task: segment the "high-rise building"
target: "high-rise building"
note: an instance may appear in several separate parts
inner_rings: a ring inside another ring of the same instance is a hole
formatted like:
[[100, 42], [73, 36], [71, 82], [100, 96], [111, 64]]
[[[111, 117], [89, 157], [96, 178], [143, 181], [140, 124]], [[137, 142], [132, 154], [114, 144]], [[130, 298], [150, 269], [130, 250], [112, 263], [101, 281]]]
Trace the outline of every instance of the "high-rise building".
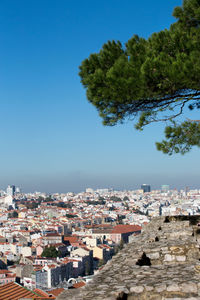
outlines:
[[141, 190], [142, 189], [144, 193], [152, 191], [151, 190], [151, 189], [150, 185], [144, 184], [142, 184], [141, 186]]
[[6, 192], [8, 196], [14, 196], [15, 192], [15, 186], [13, 185], [8, 185]]

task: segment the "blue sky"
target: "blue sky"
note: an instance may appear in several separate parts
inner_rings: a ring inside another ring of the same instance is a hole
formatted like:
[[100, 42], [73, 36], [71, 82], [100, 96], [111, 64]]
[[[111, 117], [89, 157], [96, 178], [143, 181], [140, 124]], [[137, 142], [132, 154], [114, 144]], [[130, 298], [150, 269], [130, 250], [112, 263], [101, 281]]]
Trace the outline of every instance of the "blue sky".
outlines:
[[23, 191], [45, 191], [50, 193], [54, 192], [81, 191], [88, 187], [113, 187], [119, 189], [132, 189], [139, 188], [141, 183], [149, 183], [154, 188], [159, 188], [161, 184], [170, 184], [172, 188], [199, 187], [199, 149], [194, 149], [185, 156], [178, 155], [170, 157], [164, 155], [156, 150], [154, 142], [162, 139], [163, 125], [157, 124], [148, 127], [141, 133], [134, 130], [132, 123], [111, 127], [104, 127], [95, 109], [87, 100], [78, 75], [78, 68], [82, 60], [94, 52], [98, 52], [104, 43], [110, 40], [119, 40], [124, 44], [134, 33], [147, 38], [153, 32], [169, 27], [174, 20], [172, 16], [173, 7], [182, 4], [181, 0], [155, 1], [143, 0], [139, 1], [129, 0], [72, 0], [17, 0], [1, 0], [0, 5], [0, 137], [1, 142], [0, 153], [0, 188], [5, 188], [7, 184], [15, 184], [22, 187]]

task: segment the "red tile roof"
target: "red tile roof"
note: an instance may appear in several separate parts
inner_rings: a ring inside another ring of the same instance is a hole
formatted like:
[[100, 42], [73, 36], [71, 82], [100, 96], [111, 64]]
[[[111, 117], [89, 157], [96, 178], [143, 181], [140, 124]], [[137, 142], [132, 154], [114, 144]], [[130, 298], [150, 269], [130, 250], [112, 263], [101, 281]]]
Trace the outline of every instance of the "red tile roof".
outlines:
[[138, 225], [125, 225], [119, 224], [121, 225], [116, 225], [111, 232], [112, 233], [127, 233], [141, 231], [141, 229], [142, 227]]
[[75, 288], [80, 288], [86, 285], [86, 283], [82, 281], [77, 283], [76, 283], [72, 286]]
[[[43, 297], [48, 298], [46, 299], [50, 298], [48, 293], [47, 293], [40, 289], [36, 288], [35, 290], [34, 288], [34, 292]], [[56, 299], [52, 297], [51, 297], [51, 299]]]
[[64, 236], [64, 241], [69, 241], [69, 243], [74, 243], [78, 241], [78, 237], [76, 236]]
[[64, 291], [64, 288], [56, 288], [58, 289], [54, 289], [50, 291], [48, 291], [48, 294], [53, 295], [57, 297], [58, 295]]
[[4, 270], [0, 270], [0, 274], [4, 274], [13, 273], [8, 270], [2, 269]]
[[12, 282], [13, 283], [10, 283], [0, 286], [0, 300], [18, 300], [22, 298], [24, 298], [34, 300], [39, 300], [52, 299], [56, 299], [48, 296], [42, 296], [41, 294], [33, 292], [27, 289], [16, 283]]
[[61, 235], [57, 233], [47, 233], [45, 237], [60, 237]]

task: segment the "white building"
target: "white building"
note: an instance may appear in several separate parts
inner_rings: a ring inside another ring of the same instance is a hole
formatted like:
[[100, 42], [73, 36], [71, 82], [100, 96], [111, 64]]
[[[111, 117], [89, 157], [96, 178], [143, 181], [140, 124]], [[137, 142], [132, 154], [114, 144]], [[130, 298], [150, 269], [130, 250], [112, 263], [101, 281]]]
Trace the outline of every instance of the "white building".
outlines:
[[14, 196], [15, 192], [15, 186], [13, 185], [8, 185], [6, 192], [8, 196]]
[[9, 195], [8, 196], [0, 197], [0, 206], [8, 207], [11, 206], [14, 208], [15, 208], [15, 205], [13, 201], [13, 196]]

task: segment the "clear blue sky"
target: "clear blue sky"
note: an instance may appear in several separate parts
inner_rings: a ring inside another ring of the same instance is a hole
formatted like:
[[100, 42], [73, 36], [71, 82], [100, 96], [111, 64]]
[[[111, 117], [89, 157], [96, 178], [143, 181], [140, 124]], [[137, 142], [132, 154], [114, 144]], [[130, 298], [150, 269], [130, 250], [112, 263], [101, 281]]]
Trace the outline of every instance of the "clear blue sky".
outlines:
[[120, 189], [131, 189], [138, 188], [143, 183], [150, 183], [153, 188], [157, 188], [162, 184], [168, 184], [172, 187], [199, 187], [199, 150], [195, 149], [185, 156], [168, 157], [156, 151], [154, 142], [161, 140], [163, 127], [160, 123], [147, 128], [141, 133], [134, 130], [132, 123], [113, 127], [104, 127], [94, 107], [88, 103], [78, 75], [78, 68], [82, 60], [89, 56], [91, 52], [98, 52], [103, 44], [109, 40], [115, 39], [125, 43], [134, 33], [147, 38], [153, 32], [169, 27], [174, 20], [172, 16], [173, 7], [182, 4], [181, 0], [154, 1], [144, 0], [72, 0], [0, 0], [0, 7], [0, 146], [0, 188], [4, 188], [9, 184], [15, 184], [21, 186], [24, 191], [33, 191], [37, 190], [49, 192], [81, 191], [87, 187], [112, 187]]

